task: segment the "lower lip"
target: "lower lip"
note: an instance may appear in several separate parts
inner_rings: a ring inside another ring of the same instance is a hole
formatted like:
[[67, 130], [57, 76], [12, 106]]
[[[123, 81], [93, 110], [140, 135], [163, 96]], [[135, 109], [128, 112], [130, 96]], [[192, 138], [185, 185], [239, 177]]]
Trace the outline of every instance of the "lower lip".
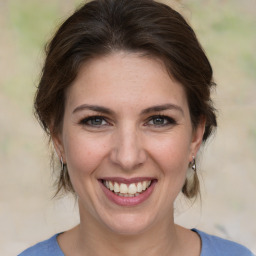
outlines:
[[131, 197], [124, 197], [117, 195], [113, 192], [106, 188], [101, 181], [99, 181], [103, 191], [109, 200], [113, 202], [118, 205], [123, 206], [135, 206], [140, 204], [147, 200], [152, 193], [154, 189], [155, 185], [157, 181], [155, 179], [151, 184], [145, 191], [141, 193], [137, 196]]

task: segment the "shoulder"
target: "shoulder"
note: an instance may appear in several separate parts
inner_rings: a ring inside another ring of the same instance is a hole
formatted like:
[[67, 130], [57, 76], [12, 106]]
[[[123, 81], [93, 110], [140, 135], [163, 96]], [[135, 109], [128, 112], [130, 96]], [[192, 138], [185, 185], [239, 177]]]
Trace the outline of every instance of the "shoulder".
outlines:
[[46, 256], [44, 255], [51, 256], [64, 256], [58, 244], [57, 239], [58, 234], [56, 234], [49, 239], [38, 243], [35, 245], [27, 249], [17, 256]]
[[219, 256], [225, 255], [230, 256], [228, 255], [237, 256], [253, 256], [252, 252], [245, 247], [237, 243], [227, 240], [221, 238], [216, 236], [210, 235], [196, 229], [193, 229], [194, 232], [198, 233], [201, 238], [202, 244], [202, 249], [201, 256], [214, 256], [221, 255]]

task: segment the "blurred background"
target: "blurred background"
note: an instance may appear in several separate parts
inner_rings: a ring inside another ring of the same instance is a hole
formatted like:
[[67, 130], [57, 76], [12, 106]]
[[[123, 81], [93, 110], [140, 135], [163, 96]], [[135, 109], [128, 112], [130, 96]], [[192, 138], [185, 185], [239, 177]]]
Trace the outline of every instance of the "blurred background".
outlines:
[[[244, 244], [256, 253], [256, 83], [256, 0], [189, 0], [173, 1], [166, 1], [171, 4], [185, 16], [195, 30], [213, 66], [217, 88], [214, 94], [215, 105], [218, 109], [219, 127], [217, 132], [210, 142], [202, 149], [199, 167], [202, 189], [202, 200], [192, 204], [181, 197], [177, 199], [175, 212], [176, 222], [190, 228], [195, 227], [207, 232]], [[68, 229], [79, 222], [75, 200], [69, 196], [58, 199], [51, 199], [54, 193], [53, 184], [54, 176], [49, 164], [50, 154], [46, 137], [34, 118], [32, 105], [34, 92], [39, 78], [44, 56], [44, 45], [61, 22], [83, 1], [73, 0], [0, 0], [0, 183], [0, 254], [7, 256], [15, 255], [38, 241], [48, 238], [55, 233]]]

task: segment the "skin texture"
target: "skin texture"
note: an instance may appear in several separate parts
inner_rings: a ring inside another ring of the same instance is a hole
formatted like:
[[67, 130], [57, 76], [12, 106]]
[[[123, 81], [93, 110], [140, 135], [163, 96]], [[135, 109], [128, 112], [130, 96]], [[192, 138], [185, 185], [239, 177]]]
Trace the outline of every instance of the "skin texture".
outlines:
[[[118, 52], [107, 56], [94, 59], [82, 66], [77, 78], [67, 92], [66, 103], [62, 130], [60, 134], [54, 137], [54, 143], [57, 151], [67, 165], [72, 183], [78, 198], [81, 222], [77, 227], [58, 236], [59, 244], [66, 255], [90, 255], [137, 255], [147, 252], [147, 255], [200, 255], [200, 239], [194, 232], [175, 226], [173, 218], [173, 204], [184, 183], [189, 163], [196, 154], [200, 146], [204, 130], [203, 120], [196, 129], [192, 128], [187, 100], [184, 90], [180, 84], [169, 76], [163, 64], [158, 60], [132, 53]], [[133, 206], [121, 206], [114, 203], [107, 198], [99, 181], [107, 177], [119, 177], [128, 179], [138, 177], [149, 177], [157, 181], [150, 196], [140, 204]], [[104, 110], [95, 110], [95, 106], [107, 108], [108, 112]], [[154, 106], [164, 106], [165, 110], [155, 110]], [[100, 116], [100, 118], [87, 119], [92, 116]]]

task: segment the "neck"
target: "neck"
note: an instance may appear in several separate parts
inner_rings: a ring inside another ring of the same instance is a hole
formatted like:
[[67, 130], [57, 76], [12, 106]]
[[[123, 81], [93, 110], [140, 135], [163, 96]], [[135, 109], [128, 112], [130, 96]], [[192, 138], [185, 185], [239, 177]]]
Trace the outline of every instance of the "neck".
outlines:
[[128, 256], [140, 256], [144, 254], [148, 256], [154, 255], [178, 255], [179, 241], [177, 232], [177, 228], [171, 217], [166, 221], [161, 221], [161, 223], [157, 223], [152, 227], [138, 234], [133, 235], [121, 234], [117, 234], [108, 228], [104, 227], [94, 220], [85, 218], [89, 216], [81, 216], [81, 223], [74, 230], [76, 234], [77, 247], [80, 252], [84, 252], [77, 255], [92, 255], [96, 256], [100, 255], [113, 256], [119, 255]]

